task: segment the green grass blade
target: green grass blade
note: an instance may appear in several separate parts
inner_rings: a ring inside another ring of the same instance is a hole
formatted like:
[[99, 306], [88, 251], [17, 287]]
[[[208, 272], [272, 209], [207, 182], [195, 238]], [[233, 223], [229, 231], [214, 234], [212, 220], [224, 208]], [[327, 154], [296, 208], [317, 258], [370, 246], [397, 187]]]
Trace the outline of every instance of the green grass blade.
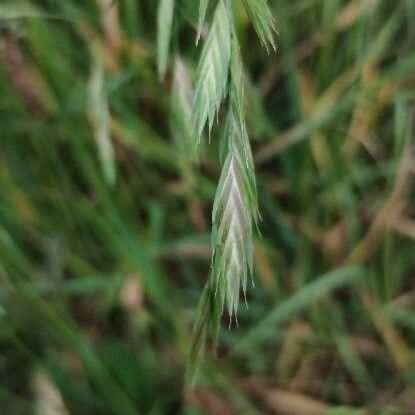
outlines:
[[159, 0], [158, 6], [157, 25], [157, 62], [158, 72], [160, 80], [164, 79], [168, 65], [170, 45], [171, 43], [171, 36], [173, 20], [174, 8], [175, 0]]
[[314, 302], [335, 290], [341, 287], [349, 284], [355, 281], [364, 274], [364, 269], [359, 266], [353, 265], [347, 267], [336, 269], [320, 276], [287, 299], [273, 308], [270, 313], [261, 320], [255, 327], [248, 331], [234, 348], [233, 352], [237, 353], [245, 349], [251, 345], [265, 341], [268, 337], [274, 333], [270, 328], [287, 321], [299, 312], [303, 310]]

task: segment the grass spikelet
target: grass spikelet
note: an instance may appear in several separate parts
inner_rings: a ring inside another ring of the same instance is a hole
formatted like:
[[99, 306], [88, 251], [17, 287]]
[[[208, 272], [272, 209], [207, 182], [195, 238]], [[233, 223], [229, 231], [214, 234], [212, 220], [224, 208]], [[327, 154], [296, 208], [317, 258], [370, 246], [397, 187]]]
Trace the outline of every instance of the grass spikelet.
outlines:
[[199, 3], [199, 17], [197, 34], [196, 41], [196, 45], [198, 45], [201, 36], [202, 28], [205, 18], [207, 9], [209, 2], [209, 0], [200, 0]]
[[205, 125], [208, 120], [210, 132], [214, 121], [215, 116], [226, 93], [228, 75], [231, 50], [231, 35], [228, 12], [223, 0], [219, 0], [214, 16], [212, 26], [202, 52], [198, 67], [198, 72], [195, 89], [195, 94], [193, 104], [193, 118], [194, 126], [197, 142], [199, 143]]
[[243, 0], [243, 3], [247, 12], [262, 43], [268, 52], [270, 47], [275, 51], [277, 49], [274, 36], [277, 32], [274, 18], [268, 5], [266, 0]]
[[212, 273], [215, 284], [215, 295], [218, 295], [221, 304], [226, 303], [231, 321], [233, 314], [236, 318], [241, 288], [246, 295], [248, 269], [252, 272], [252, 219], [248, 207], [248, 203], [241, 165], [235, 153], [230, 152], [226, 158], [215, 199], [212, 215], [213, 228], [212, 235], [213, 254], [212, 265]]
[[252, 252], [253, 254], [252, 234], [253, 222], [258, 223], [258, 208], [256, 184], [253, 160], [245, 125], [241, 120], [236, 112], [237, 108], [237, 100], [239, 93], [232, 91], [223, 143], [227, 148], [227, 153], [215, 198], [212, 215], [213, 230], [212, 235], [213, 256], [212, 261], [212, 275], [215, 282], [216, 292], [222, 305], [226, 303], [230, 317], [236, 317], [241, 289], [246, 299], [247, 278], [250, 274], [252, 278], [253, 267]]

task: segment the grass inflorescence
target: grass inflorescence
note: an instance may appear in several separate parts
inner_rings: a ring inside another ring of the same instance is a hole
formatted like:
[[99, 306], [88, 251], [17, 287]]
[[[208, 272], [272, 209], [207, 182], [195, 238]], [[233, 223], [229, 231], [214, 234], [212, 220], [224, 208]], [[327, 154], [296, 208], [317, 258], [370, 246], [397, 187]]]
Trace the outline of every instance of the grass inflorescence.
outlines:
[[[3, 0], [0, 7], [0, 414], [78, 415], [196, 414], [413, 415], [414, 401], [415, 300], [414, 185], [415, 10], [412, 1], [366, 0], [261, 1], [27, 0]], [[191, 388], [184, 394], [186, 370]], [[227, 330], [231, 313], [233, 328]]]

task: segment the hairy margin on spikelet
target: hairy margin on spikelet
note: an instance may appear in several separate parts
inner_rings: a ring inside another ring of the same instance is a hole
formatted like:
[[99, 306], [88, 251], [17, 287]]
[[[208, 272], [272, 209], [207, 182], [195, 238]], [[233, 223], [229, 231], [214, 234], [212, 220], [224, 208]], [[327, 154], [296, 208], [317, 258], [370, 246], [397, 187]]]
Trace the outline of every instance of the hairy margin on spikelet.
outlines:
[[257, 192], [253, 159], [245, 122], [243, 78], [243, 74], [238, 42], [235, 33], [233, 33], [232, 46], [232, 54], [230, 70], [231, 75], [229, 107], [225, 131], [221, 144], [222, 159], [225, 159], [215, 198], [212, 215], [212, 245], [213, 249], [212, 268], [212, 277], [215, 282], [215, 294], [219, 296], [222, 306], [226, 303], [230, 317], [236, 316], [241, 288], [246, 298], [247, 277], [249, 273], [252, 277], [252, 233], [253, 223], [257, 224], [258, 218], [258, 211]]
[[243, 0], [243, 3], [247, 12], [262, 43], [268, 52], [270, 45], [275, 52], [277, 48], [274, 37], [277, 32], [275, 21], [271, 11], [267, 3], [267, 0]]
[[205, 125], [208, 120], [210, 132], [214, 121], [215, 116], [226, 93], [231, 49], [231, 34], [229, 22], [229, 11], [223, 0], [219, 0], [214, 14], [212, 26], [203, 48], [199, 63], [193, 105], [193, 119], [195, 132], [198, 144], [199, 142]]
[[196, 39], [196, 44], [197, 46], [201, 36], [202, 28], [205, 18], [209, 0], [200, 0], [199, 3], [199, 17], [197, 34]]

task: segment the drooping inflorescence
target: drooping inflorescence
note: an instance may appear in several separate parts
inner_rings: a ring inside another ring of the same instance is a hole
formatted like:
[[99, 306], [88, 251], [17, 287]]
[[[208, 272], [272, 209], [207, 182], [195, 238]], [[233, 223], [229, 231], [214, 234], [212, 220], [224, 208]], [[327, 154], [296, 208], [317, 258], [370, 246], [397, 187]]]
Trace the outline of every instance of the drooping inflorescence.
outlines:
[[[222, 307], [226, 304], [230, 317], [236, 316], [241, 289], [246, 294], [247, 280], [252, 271], [252, 225], [258, 221], [258, 207], [254, 165], [245, 120], [243, 82], [243, 71], [238, 42], [233, 20], [233, 10], [230, 0], [219, 0], [214, 13], [211, 27], [203, 48], [198, 68], [193, 106], [193, 117], [195, 129], [195, 136], [198, 142], [207, 123], [209, 134], [220, 106], [226, 98], [227, 102], [227, 114], [222, 146], [223, 152], [223, 167], [215, 198], [212, 215], [212, 262], [210, 278], [214, 281], [214, 295], [218, 296]], [[275, 42], [273, 36], [275, 32], [275, 24], [265, 0], [244, 0], [244, 4], [263, 44], [268, 50], [268, 45], [275, 49]], [[200, 21], [203, 22], [207, 1], [202, 1]]]
[[[222, 170], [214, 201], [212, 215], [212, 259], [209, 277], [200, 302], [198, 314], [195, 322], [189, 362], [189, 373], [191, 378], [203, 352], [208, 334], [214, 338], [218, 332], [220, 314], [226, 305], [231, 320], [236, 317], [241, 290], [246, 297], [247, 282], [253, 271], [253, 227], [257, 224], [259, 216], [254, 165], [245, 119], [243, 77], [243, 68], [234, 21], [234, 12], [231, 0], [217, 0], [213, 14], [212, 21], [203, 46], [197, 69], [192, 109], [193, 134], [196, 144], [200, 144], [206, 125], [210, 137], [211, 130], [221, 106], [226, 108], [226, 113], [221, 148]], [[262, 43], [268, 52], [269, 48], [276, 49], [274, 37], [276, 32], [275, 23], [266, 0], [243, 0], [244, 7]], [[159, 43], [163, 51], [159, 55], [159, 72], [163, 76], [165, 65], [165, 53], [170, 42], [165, 33], [165, 28], [159, 28]], [[199, 0], [199, 23], [196, 38], [196, 45], [200, 39], [210, 0]], [[159, 16], [163, 14], [169, 17], [173, 0], [160, 0]]]

